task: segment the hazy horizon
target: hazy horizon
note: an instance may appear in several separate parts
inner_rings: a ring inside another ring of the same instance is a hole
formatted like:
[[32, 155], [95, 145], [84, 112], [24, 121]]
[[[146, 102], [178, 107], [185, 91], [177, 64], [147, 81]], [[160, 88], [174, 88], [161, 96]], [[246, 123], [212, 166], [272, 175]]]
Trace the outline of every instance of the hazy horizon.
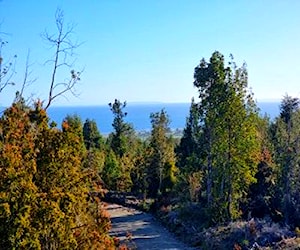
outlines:
[[[64, 13], [65, 25], [74, 24], [71, 40], [82, 44], [74, 52], [75, 57], [70, 58], [75, 70], [83, 71], [80, 82], [76, 87], [75, 91], [79, 98], [68, 95], [55, 101], [52, 106], [81, 106], [104, 105], [117, 98], [122, 101], [135, 102], [149, 102], [182, 103], [189, 102], [193, 96], [197, 96], [197, 90], [193, 86], [194, 69], [204, 57], [207, 61], [216, 49], [223, 54], [226, 62], [230, 61], [230, 53], [239, 67], [246, 61], [249, 74], [249, 86], [258, 100], [273, 99], [279, 100], [287, 93], [300, 97], [299, 82], [300, 33], [298, 28], [300, 24], [300, 1], [275, 1], [271, 0], [235, 1], [152, 1], [148, 2], [138, 1], [94, 1], [90, 2], [68, 0], [20, 1], [1, 0], [0, 5], [0, 38], [7, 43], [2, 49], [2, 55], [5, 61], [17, 55], [13, 81], [17, 84], [5, 89], [0, 99], [0, 105], [7, 106], [14, 99], [16, 91], [20, 89], [23, 82], [27, 55], [29, 50], [30, 75], [28, 80], [37, 80], [25, 88], [25, 99], [33, 95], [34, 99], [47, 100], [53, 65], [45, 62], [53, 58], [54, 53], [53, 48], [40, 37], [46, 29], [50, 34], [56, 34], [55, 15], [58, 6]], [[58, 73], [57, 82], [64, 81], [71, 71], [67, 68]]]

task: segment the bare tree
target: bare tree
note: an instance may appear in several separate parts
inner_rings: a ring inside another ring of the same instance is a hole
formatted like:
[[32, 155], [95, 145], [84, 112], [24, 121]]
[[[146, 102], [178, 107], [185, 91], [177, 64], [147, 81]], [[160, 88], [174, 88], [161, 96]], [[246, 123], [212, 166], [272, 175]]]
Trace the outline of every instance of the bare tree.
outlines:
[[[76, 95], [74, 91], [75, 86], [80, 79], [80, 74], [83, 72], [78, 72], [73, 69], [71, 69], [74, 63], [69, 60], [74, 54], [74, 49], [78, 48], [80, 44], [71, 42], [71, 36], [73, 33], [74, 25], [68, 25], [65, 29], [64, 22], [64, 14], [61, 9], [57, 9], [55, 17], [56, 22], [57, 34], [51, 35], [46, 31], [44, 32], [43, 37], [55, 50], [54, 58], [46, 62], [50, 62], [53, 66], [52, 74], [51, 79], [49, 93], [47, 102], [45, 106], [45, 111], [52, 104], [53, 100], [60, 96], [64, 96], [65, 93], [70, 92], [74, 95]], [[59, 70], [64, 68], [69, 69], [71, 74], [69, 78], [62, 81], [57, 81], [57, 74]]]
[[[0, 94], [7, 86], [11, 85], [15, 85], [13, 81], [12, 80], [13, 75], [16, 73], [15, 70], [15, 61], [17, 57], [16, 54], [13, 58], [9, 58], [6, 60], [4, 59], [2, 53], [4, 47], [8, 42], [4, 40], [0, 37]], [[3, 32], [0, 33], [4, 34]]]

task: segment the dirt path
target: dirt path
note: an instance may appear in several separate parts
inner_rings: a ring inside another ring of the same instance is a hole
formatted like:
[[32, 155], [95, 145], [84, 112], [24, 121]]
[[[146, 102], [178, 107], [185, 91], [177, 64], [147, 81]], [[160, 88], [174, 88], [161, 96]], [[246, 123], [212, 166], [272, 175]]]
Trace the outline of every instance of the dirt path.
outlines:
[[124, 207], [119, 205], [113, 204], [108, 204], [107, 209], [111, 216], [112, 224], [112, 228], [110, 232], [111, 236], [115, 236], [119, 238], [123, 242], [129, 239], [132, 239], [131, 246], [136, 249], [147, 250], [147, 249], [152, 250], [158, 249], [163, 250], [192, 250], [193, 248], [188, 247], [181, 242], [180, 242], [155, 220], [155, 218], [149, 214], [138, 211], [134, 209]]

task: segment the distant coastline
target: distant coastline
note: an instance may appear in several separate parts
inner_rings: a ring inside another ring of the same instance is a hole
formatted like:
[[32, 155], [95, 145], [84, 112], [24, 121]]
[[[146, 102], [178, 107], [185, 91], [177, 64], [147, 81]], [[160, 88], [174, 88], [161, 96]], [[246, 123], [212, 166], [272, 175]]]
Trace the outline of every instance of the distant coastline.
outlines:
[[[179, 129], [180, 130], [184, 128], [186, 123], [186, 119], [189, 113], [190, 103], [128, 103], [126, 109], [127, 114], [126, 121], [131, 123], [136, 131], [150, 131], [151, 127], [150, 118], [150, 113], [154, 112], [158, 112], [162, 109], [166, 110], [171, 120], [170, 127], [173, 130]], [[48, 112], [51, 119], [60, 124], [63, 119], [68, 115], [76, 115], [80, 116], [83, 122], [87, 119], [95, 120], [101, 133], [106, 134], [110, 133], [112, 130], [112, 115], [108, 105], [101, 105], [97, 106], [90, 106], [68, 107], [51, 107]], [[258, 105], [261, 116], [267, 115], [271, 120], [278, 116], [280, 111], [279, 110], [280, 102], [260, 102]]]
[[[182, 130], [185, 126], [187, 117], [189, 113], [190, 103], [170, 103], [156, 102], [142, 103], [134, 102], [132, 103], [128, 103], [125, 110], [128, 114], [126, 118], [127, 122], [131, 123], [136, 131], [150, 131], [151, 127], [150, 118], [150, 113], [159, 112], [161, 109], [165, 109], [169, 116], [171, 121], [170, 126], [171, 130]], [[95, 120], [99, 129], [102, 134], [109, 134], [112, 130], [112, 125], [111, 127], [113, 117], [108, 105], [101, 105], [97, 106], [54, 106], [49, 108], [48, 113], [51, 120], [56, 122], [59, 127], [63, 119], [68, 115], [78, 115], [84, 123], [86, 119]], [[261, 116], [267, 115], [271, 120], [280, 114], [280, 102], [258, 102]], [[0, 107], [0, 111], [4, 111], [4, 107]]]

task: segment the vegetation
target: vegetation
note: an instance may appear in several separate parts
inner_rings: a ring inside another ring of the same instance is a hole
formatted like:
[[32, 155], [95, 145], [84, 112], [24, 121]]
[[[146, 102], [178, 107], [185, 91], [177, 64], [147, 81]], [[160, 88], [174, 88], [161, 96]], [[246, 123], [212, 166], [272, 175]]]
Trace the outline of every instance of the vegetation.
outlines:
[[[176, 140], [170, 132], [168, 115], [165, 110], [150, 114], [152, 129], [147, 138], [140, 138], [130, 123], [126, 122], [126, 103], [116, 99], [108, 105], [114, 118], [112, 125], [113, 131], [106, 139], [100, 134], [95, 121], [87, 119], [84, 124], [78, 116], [67, 116], [59, 129], [48, 117], [47, 110], [55, 99], [68, 92], [73, 93], [74, 87], [80, 79], [80, 72], [72, 71], [69, 81], [57, 83], [57, 72], [62, 67], [70, 67], [66, 59], [77, 46], [71, 43], [69, 39], [72, 29], [65, 31], [62, 11], [57, 11], [56, 18], [57, 36], [45, 34], [46, 40], [54, 45], [55, 52], [47, 102], [35, 101], [33, 105], [26, 104], [23, 95], [24, 83], [12, 105], [5, 110], [0, 119], [0, 249], [114, 249], [114, 242], [109, 236], [110, 221], [101, 200], [104, 189], [119, 192], [130, 192], [142, 199], [151, 198], [156, 202], [150, 207], [174, 223], [174, 218], [168, 217], [173, 212], [178, 214], [178, 219], [190, 224], [189, 228], [195, 228], [201, 240], [200, 245], [209, 249], [219, 247], [210, 239], [219, 234], [213, 229], [221, 225], [223, 231], [233, 229], [236, 236], [226, 236], [228, 248], [248, 247], [258, 239], [251, 236], [252, 225], [238, 220], [255, 218], [281, 223], [281, 228], [299, 231], [300, 223], [300, 189], [297, 182], [300, 177], [300, 118], [299, 99], [286, 95], [283, 99], [280, 108], [282, 113], [273, 121], [259, 115], [252, 93], [248, 88], [248, 75], [245, 63], [239, 68], [231, 57], [227, 66], [221, 52], [214, 52], [208, 61], [202, 59], [194, 72], [194, 85], [198, 91], [198, 101], [192, 99], [190, 111], [182, 137]], [[6, 43], [0, 38], [0, 92], [12, 84], [12, 61], [5, 65], [1, 53]], [[239, 223], [251, 233], [245, 234], [235, 226]]]

